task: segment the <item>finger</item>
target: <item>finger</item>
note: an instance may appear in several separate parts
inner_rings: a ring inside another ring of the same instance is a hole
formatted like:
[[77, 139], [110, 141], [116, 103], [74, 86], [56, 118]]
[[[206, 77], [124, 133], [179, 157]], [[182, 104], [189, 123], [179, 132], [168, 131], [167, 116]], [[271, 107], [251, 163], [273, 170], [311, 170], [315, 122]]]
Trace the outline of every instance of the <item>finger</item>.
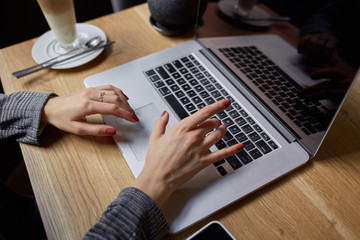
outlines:
[[221, 122], [219, 119], [215, 118], [211, 118], [206, 120], [195, 129], [195, 131], [199, 131], [199, 134], [203, 136], [204, 138], [206, 134], [207, 134], [220, 126]]
[[239, 152], [244, 148], [244, 145], [242, 144], [237, 144], [230, 147], [222, 149], [218, 151], [210, 153], [203, 157], [202, 160], [208, 164], [210, 164], [221, 160], [234, 155]]
[[325, 90], [318, 92], [311, 93], [305, 96], [306, 99], [311, 100], [321, 100], [326, 99], [341, 100], [345, 93], [345, 91], [340, 89], [328, 89], [330, 90]]
[[93, 124], [85, 122], [73, 122], [70, 127], [69, 132], [71, 132], [78, 135], [84, 135], [103, 136], [109, 136], [116, 135], [116, 129], [111, 126], [103, 124]]
[[152, 133], [150, 136], [150, 142], [151, 142], [165, 134], [166, 128], [167, 125], [169, 120], [169, 116], [168, 112], [164, 111], [161, 116], [156, 122]]
[[131, 112], [123, 108], [116, 104], [109, 103], [103, 102], [98, 102], [94, 101], [88, 106], [88, 110], [87, 115], [96, 114], [111, 115], [119, 117], [127, 120], [131, 122], [138, 122], [139, 120], [137, 116], [131, 111]]
[[216, 102], [203, 108], [192, 115], [184, 119], [180, 122], [184, 129], [192, 129], [196, 127], [200, 124], [204, 122], [204, 121], [217, 113], [222, 111], [229, 107], [231, 103], [229, 100], [222, 100], [217, 102]]
[[304, 88], [299, 91], [299, 96], [305, 97], [304, 96], [317, 92], [325, 90], [323, 89], [327, 89], [331, 86], [331, 82], [329, 81], [324, 81], [309, 87]]
[[227, 129], [225, 125], [220, 125], [215, 131], [210, 134], [204, 139], [202, 143], [205, 149], [208, 149], [213, 145], [219, 141], [223, 138], [225, 134]]
[[[104, 102], [109, 103], [115, 104], [119, 106], [119, 107], [124, 109], [132, 113], [133, 114], [135, 114], [134, 110], [132, 109], [126, 100], [121, 98], [119, 95], [112, 91], [109, 91], [107, 95], [106, 92], [102, 92], [106, 94], [102, 95], [102, 101], [99, 100], [99, 102]], [[100, 97], [100, 92], [99, 95]]]
[[326, 44], [326, 47], [331, 49], [335, 49], [337, 46], [337, 39], [333, 36], [329, 36], [328, 40]]
[[118, 88], [111, 85], [104, 85], [102, 86], [91, 88], [94, 89], [100, 92], [105, 90], [106, 93], [106, 91], [110, 92], [107, 94], [112, 94], [110, 93], [112, 90], [113, 94], [117, 94], [123, 99], [127, 101], [129, 98], [124, 94], [122, 90]]
[[93, 100], [100, 100], [99, 97], [101, 92], [104, 92], [106, 96], [107, 95], [115, 95], [119, 96], [120, 99], [125, 102], [130, 99], [127, 97], [124, 92], [119, 89], [111, 85], [105, 85], [98, 87], [90, 88], [88, 89], [93, 90], [94, 93], [96, 93]]
[[314, 79], [328, 78], [334, 80], [341, 80], [347, 77], [347, 73], [335, 68], [315, 68], [317, 69], [312, 69], [311, 73], [311, 77]]

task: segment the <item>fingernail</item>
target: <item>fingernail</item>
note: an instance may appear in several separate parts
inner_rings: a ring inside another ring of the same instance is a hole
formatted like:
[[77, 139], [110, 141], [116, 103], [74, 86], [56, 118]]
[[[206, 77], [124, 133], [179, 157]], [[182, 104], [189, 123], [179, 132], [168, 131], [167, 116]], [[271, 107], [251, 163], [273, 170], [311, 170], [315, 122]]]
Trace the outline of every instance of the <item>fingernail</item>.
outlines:
[[116, 135], [116, 130], [111, 128], [109, 128], [106, 130], [106, 134], [111, 136]]
[[237, 146], [237, 150], [239, 150], [239, 151], [243, 149], [244, 148], [244, 144], [238, 144]]
[[218, 119], [219, 125], [221, 125], [221, 120]]
[[229, 100], [225, 100], [224, 103], [223, 103], [225, 107], [229, 107], [231, 103], [231, 101]]
[[124, 97], [125, 95], [126, 100], [129, 100], [128, 96], [123, 93]]
[[162, 115], [161, 113], [161, 117], [165, 115], [166, 113], [166, 111], [163, 111]]
[[139, 121], [139, 118], [135, 115], [133, 115], [133, 119], [137, 122]]

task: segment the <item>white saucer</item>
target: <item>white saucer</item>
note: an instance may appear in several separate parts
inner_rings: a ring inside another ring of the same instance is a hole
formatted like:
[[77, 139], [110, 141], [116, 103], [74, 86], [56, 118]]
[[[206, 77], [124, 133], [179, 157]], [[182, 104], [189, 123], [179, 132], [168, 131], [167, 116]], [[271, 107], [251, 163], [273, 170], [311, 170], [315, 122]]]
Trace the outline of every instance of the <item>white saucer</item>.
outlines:
[[[58, 43], [52, 30], [49, 31], [40, 36], [38, 40], [35, 43], [32, 48], [32, 56], [34, 60], [38, 63], [40, 63], [55, 57], [60, 54], [55, 50]], [[96, 36], [100, 36], [102, 41], [105, 42], [107, 41], [106, 34], [99, 28], [93, 25], [81, 23], [76, 24], [77, 33], [79, 37], [80, 41], [85, 42], [89, 39]], [[64, 69], [77, 67], [90, 61], [97, 57], [103, 50], [103, 47], [101, 49], [88, 53], [56, 65], [52, 66], [53, 69]], [[64, 57], [72, 56], [70, 54]]]

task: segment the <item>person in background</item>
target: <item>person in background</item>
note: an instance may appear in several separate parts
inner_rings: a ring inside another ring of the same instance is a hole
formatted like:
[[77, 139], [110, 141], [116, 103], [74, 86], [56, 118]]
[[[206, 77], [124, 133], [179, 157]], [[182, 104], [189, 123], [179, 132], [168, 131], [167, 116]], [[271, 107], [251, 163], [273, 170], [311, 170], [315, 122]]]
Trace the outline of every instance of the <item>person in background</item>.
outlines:
[[[310, 76], [315, 80], [322, 79], [329, 79], [299, 91], [301, 96], [311, 100], [331, 99], [338, 103], [342, 99], [353, 79], [360, 64], [360, 59], [356, 53], [360, 52], [360, 36], [356, 33], [356, 29], [352, 29], [348, 27], [358, 22], [357, 15], [360, 8], [360, 2], [355, 0], [335, 0], [329, 2], [310, 16], [306, 23], [302, 26], [298, 49], [299, 53], [303, 54], [306, 61], [309, 67]], [[332, 112], [337, 109], [331, 109]]]

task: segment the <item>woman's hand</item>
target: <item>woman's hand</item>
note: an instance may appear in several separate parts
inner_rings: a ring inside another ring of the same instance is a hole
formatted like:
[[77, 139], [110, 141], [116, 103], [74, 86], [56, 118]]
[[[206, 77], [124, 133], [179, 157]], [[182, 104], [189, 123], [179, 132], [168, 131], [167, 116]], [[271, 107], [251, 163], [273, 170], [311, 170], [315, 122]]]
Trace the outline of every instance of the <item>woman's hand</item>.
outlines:
[[171, 194], [171, 193], [205, 167], [215, 162], [235, 154], [244, 148], [244, 144], [239, 144], [211, 153], [208, 149], [221, 139], [226, 132], [226, 128], [217, 118], [209, 119], [213, 115], [224, 110], [230, 105], [230, 101], [226, 100], [222, 100], [206, 107], [194, 114], [182, 120], [165, 133], [166, 126], [169, 119], [169, 115], [166, 111], [157, 121], [155, 127], [150, 137], [149, 145], [145, 164], [143, 169], [133, 186], [148, 194], [157, 204], [160, 208]]
[[133, 110], [129, 105], [127, 101], [128, 97], [119, 89], [110, 85], [97, 87], [89, 88], [67, 96], [50, 98], [44, 107], [41, 122], [48, 123], [53, 125], [61, 130], [80, 135], [93, 135], [100, 136], [115, 135], [116, 131], [113, 127], [103, 124], [95, 124], [87, 123], [86, 116], [96, 114], [112, 115], [123, 118], [131, 122], [135, 122], [139, 121]]

